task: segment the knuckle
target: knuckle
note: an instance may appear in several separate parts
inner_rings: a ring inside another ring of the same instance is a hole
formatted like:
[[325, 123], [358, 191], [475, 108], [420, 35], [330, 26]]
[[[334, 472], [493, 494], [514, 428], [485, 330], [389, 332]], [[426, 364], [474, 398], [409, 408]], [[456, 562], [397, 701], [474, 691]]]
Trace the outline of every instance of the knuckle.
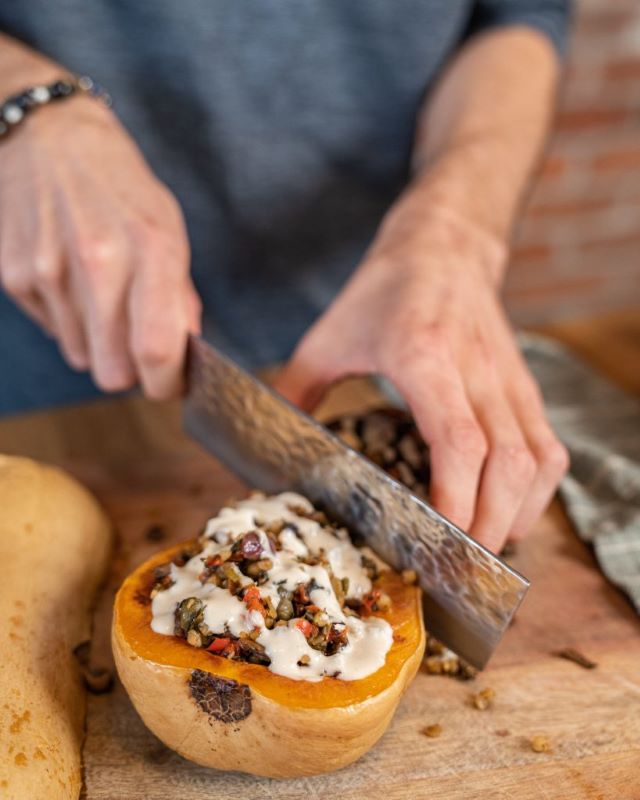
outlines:
[[553, 437], [544, 442], [538, 449], [540, 465], [542, 469], [558, 478], [562, 477], [568, 470], [570, 463], [570, 457], [567, 449], [557, 438]]
[[449, 422], [446, 429], [446, 438], [448, 446], [457, 452], [466, 456], [481, 460], [487, 455], [488, 449], [488, 444], [485, 436], [478, 424], [474, 420], [467, 418], [459, 418]]
[[98, 275], [103, 273], [104, 269], [114, 262], [118, 255], [118, 248], [115, 240], [109, 237], [94, 236], [80, 238], [76, 243], [75, 248], [77, 256], [87, 272], [91, 275]]
[[44, 286], [50, 287], [59, 285], [62, 279], [63, 273], [62, 261], [45, 255], [40, 255], [35, 257], [33, 264], [35, 274], [37, 282]]
[[501, 471], [507, 475], [510, 483], [520, 485], [529, 483], [533, 478], [535, 474], [537, 465], [534, 457], [524, 443], [517, 443], [505, 444], [499, 445], [496, 449], [494, 456]]

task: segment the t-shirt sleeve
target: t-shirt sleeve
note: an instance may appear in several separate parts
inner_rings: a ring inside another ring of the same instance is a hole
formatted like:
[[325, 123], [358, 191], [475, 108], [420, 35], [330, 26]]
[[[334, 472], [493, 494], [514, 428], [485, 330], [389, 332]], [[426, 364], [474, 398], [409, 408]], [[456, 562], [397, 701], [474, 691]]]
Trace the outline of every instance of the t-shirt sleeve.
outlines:
[[565, 57], [573, 4], [572, 0], [477, 0], [474, 6], [471, 20], [467, 33], [469, 35], [492, 28], [513, 25], [522, 25], [534, 28], [548, 37], [561, 58]]

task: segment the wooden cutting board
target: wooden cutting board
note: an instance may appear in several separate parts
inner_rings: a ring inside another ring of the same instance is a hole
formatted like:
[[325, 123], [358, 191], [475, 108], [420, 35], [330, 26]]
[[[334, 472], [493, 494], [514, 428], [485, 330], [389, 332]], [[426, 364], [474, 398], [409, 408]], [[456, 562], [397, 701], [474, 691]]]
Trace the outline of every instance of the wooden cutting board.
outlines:
[[[588, 548], [577, 539], [557, 503], [539, 524], [536, 534], [520, 545], [511, 563], [533, 581], [529, 596], [486, 672], [469, 684], [420, 672], [401, 704], [389, 731], [372, 751], [353, 766], [333, 775], [281, 782], [207, 770], [187, 762], [169, 750], [144, 728], [118, 682], [110, 694], [89, 697], [84, 763], [86, 800], [233, 800], [315, 798], [390, 800], [421, 798], [456, 800], [547, 800], [640, 800], [640, 622], [624, 598], [604, 580]], [[0, 423], [0, 449], [60, 463], [85, 482], [100, 498], [117, 527], [118, 543], [111, 576], [96, 611], [92, 661], [112, 665], [109, 643], [110, 610], [114, 594], [123, 576], [157, 549], [190, 537], [228, 497], [242, 495], [242, 486], [181, 433], [176, 405], [152, 405], [134, 397], [20, 417]], [[320, 415], [376, 404], [373, 389], [363, 382], [350, 384], [334, 393]], [[550, 654], [571, 645], [598, 662], [598, 668], [588, 671]], [[481, 688], [492, 687], [497, 694], [493, 708], [480, 712], [469, 704], [469, 694]], [[533, 753], [528, 740], [535, 734], [547, 735], [554, 747], [551, 754]], [[440, 738], [426, 738], [421, 729], [436, 722], [443, 726]], [[611, 340], [603, 344], [611, 354]]]

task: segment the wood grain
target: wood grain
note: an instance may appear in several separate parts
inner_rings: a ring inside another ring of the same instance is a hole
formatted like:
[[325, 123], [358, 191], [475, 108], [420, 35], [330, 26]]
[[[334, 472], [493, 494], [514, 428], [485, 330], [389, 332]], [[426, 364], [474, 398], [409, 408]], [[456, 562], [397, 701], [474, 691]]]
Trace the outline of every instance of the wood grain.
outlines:
[[[119, 684], [110, 695], [90, 697], [84, 753], [87, 800], [183, 800], [277, 798], [326, 798], [399, 800], [411, 797], [454, 800], [512, 800], [640, 800], [640, 622], [622, 596], [602, 577], [588, 548], [573, 533], [561, 509], [555, 504], [539, 524], [537, 534], [521, 544], [512, 563], [532, 580], [531, 592], [487, 670], [471, 684], [420, 673], [402, 702], [392, 726], [378, 746], [354, 766], [331, 776], [281, 782], [199, 769], [168, 750], [144, 728]], [[123, 576], [160, 547], [189, 537], [228, 497], [242, 494], [242, 486], [181, 433], [177, 405], [154, 405], [133, 397], [14, 418], [0, 423], [0, 449], [49, 460], [68, 468], [98, 494], [118, 528], [119, 544], [110, 579], [96, 611], [93, 650], [95, 663], [110, 663], [109, 628], [113, 595]], [[371, 385], [353, 381], [334, 392], [322, 414], [378, 402]], [[571, 645], [599, 663], [595, 670], [586, 670], [550, 654]], [[606, 355], [609, 374], [616, 378], [616, 339], [610, 331], [591, 336]], [[494, 706], [486, 711], [475, 710], [468, 702], [469, 694], [489, 685], [497, 692]], [[535, 734], [546, 734], [554, 746], [551, 754], [534, 754], [527, 741]], [[640, 346], [624, 351], [617, 368], [621, 377], [629, 372], [629, 351], [640, 359]], [[423, 736], [422, 727], [439, 722], [444, 730], [437, 740]], [[162, 542], [148, 540], [147, 532], [157, 524], [165, 534]]]

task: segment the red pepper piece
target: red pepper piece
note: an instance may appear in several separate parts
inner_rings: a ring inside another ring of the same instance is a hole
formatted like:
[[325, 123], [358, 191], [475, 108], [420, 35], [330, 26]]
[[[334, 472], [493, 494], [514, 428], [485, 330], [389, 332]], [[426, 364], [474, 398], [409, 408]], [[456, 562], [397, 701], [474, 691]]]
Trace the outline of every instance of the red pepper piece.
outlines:
[[266, 610], [263, 604], [259, 590], [256, 586], [251, 586], [244, 592], [243, 600], [249, 611], [259, 611], [264, 617], [266, 614]]
[[299, 629], [303, 634], [307, 638], [316, 635], [318, 631], [318, 629], [316, 625], [303, 618], [299, 618], [294, 622], [295, 627]]
[[213, 640], [213, 641], [207, 648], [207, 650], [213, 653], [222, 653], [222, 651], [226, 649], [231, 642], [231, 638], [221, 637]]
[[362, 598], [362, 609], [360, 613], [364, 613], [365, 616], [371, 614], [374, 606], [379, 598], [381, 593], [379, 589], [374, 589]]

